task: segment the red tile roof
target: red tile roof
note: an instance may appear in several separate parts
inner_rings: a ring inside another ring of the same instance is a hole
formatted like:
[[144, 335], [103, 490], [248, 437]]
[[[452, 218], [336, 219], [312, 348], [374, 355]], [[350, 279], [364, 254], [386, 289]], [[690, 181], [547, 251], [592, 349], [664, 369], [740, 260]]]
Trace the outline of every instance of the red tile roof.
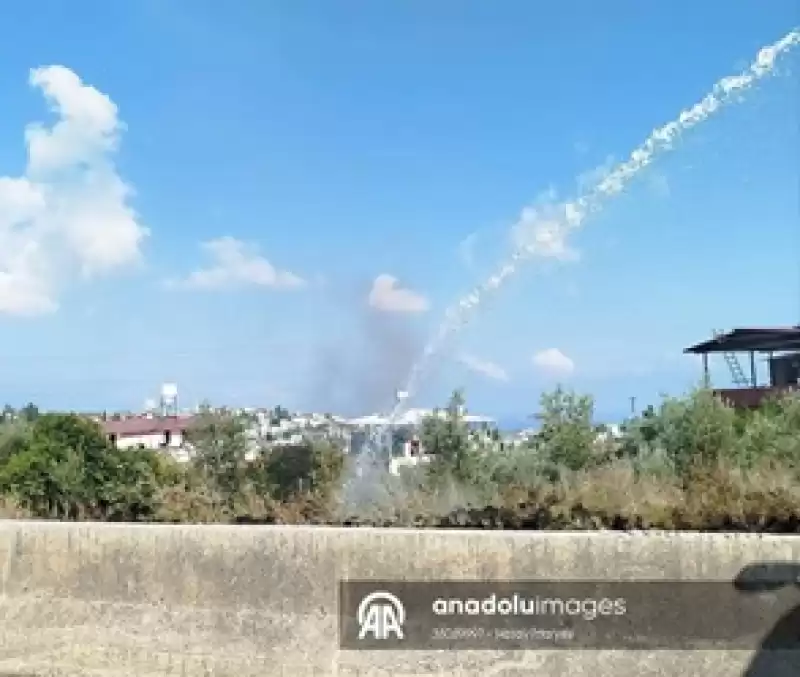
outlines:
[[161, 435], [168, 431], [173, 434], [185, 432], [192, 424], [194, 418], [190, 416], [170, 416], [168, 417], [138, 417], [119, 420], [109, 420], [101, 422], [106, 434], [119, 437], [153, 435]]

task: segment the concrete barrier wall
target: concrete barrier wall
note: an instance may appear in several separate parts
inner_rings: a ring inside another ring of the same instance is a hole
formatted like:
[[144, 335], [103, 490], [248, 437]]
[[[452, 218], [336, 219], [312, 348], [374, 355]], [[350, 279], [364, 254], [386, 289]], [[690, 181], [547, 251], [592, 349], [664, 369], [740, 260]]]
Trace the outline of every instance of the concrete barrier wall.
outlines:
[[[683, 677], [693, 675], [737, 677], [744, 674], [752, 651], [582, 651], [500, 652], [338, 651], [337, 587], [340, 579], [588, 579], [731, 580], [745, 564], [779, 560], [800, 562], [800, 537], [745, 535], [503, 532], [228, 526], [171, 526], [47, 523], [0, 521], [0, 565], [2, 569], [2, 604], [0, 608], [0, 677], [13, 674], [121, 677], [173, 675], [243, 677], [377, 676], [406, 677], [428, 675], [497, 676]], [[800, 675], [796, 665], [773, 668], [768, 677]]]

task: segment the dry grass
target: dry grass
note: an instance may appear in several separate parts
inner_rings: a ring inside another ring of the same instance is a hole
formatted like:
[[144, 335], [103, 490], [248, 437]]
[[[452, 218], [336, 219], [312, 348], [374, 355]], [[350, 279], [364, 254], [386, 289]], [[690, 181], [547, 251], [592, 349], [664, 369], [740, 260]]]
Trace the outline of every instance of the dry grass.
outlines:
[[[490, 496], [450, 482], [432, 491], [423, 487], [386, 487], [381, 499], [344, 511], [341, 496], [331, 492], [320, 493], [306, 492], [281, 500], [248, 489], [232, 501], [202, 486], [171, 486], [161, 491], [153, 521], [172, 523], [226, 523], [367, 525], [405, 527], [626, 530], [635, 529], [750, 531], [800, 533], [800, 483], [793, 469], [766, 461], [746, 471], [729, 463], [719, 462], [712, 465], [693, 467], [683, 482], [670, 474], [641, 472], [629, 460], [616, 460], [595, 468], [564, 474], [556, 484], [541, 481], [494, 486]], [[34, 516], [10, 498], [0, 498], [0, 519], [22, 519]]]
[[33, 514], [28, 510], [19, 505], [12, 497], [0, 497], [0, 519], [28, 519], [33, 518]]
[[766, 463], [746, 471], [725, 463], [693, 468], [686, 482], [666, 475], [639, 472], [630, 461], [621, 460], [588, 470], [568, 473], [558, 482], [496, 487], [493, 495], [482, 502], [453, 483], [432, 493], [421, 487], [383, 491], [382, 499], [346, 513], [338, 495], [305, 493], [280, 501], [248, 491], [231, 505], [206, 490], [173, 487], [163, 493], [156, 521], [200, 523], [336, 524], [353, 525], [535, 529], [667, 529], [800, 532], [800, 483], [788, 468]]
[[670, 527], [676, 507], [683, 504], [685, 497], [679, 483], [672, 477], [658, 477], [651, 474], [638, 474], [630, 461], [622, 460], [590, 470], [573, 473], [555, 489], [558, 501], [554, 509], [559, 510], [562, 518], [569, 513], [576, 513], [600, 528], [612, 526], [619, 523], [644, 528], [657, 528]]

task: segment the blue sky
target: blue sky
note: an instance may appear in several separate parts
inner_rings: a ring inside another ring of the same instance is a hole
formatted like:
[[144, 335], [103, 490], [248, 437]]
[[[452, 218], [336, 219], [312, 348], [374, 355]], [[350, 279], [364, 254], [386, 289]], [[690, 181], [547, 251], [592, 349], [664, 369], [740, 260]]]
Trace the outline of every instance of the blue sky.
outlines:
[[[800, 25], [799, 5], [791, 0], [724, 3], [563, 0], [557, 3], [404, 0], [389, 2], [142, 0], [130, 3], [34, 1], [2, 8], [2, 24], [14, 27], [0, 47], [0, 399], [57, 408], [138, 408], [165, 381], [177, 381], [184, 406], [201, 401], [364, 412], [381, 408], [441, 321], [445, 310], [500, 265], [513, 248], [512, 230], [523, 208], [546, 198], [568, 199], [612, 162], [623, 160], [650, 132], [702, 98], [719, 78], [745, 69], [760, 49]], [[536, 259], [505, 285], [446, 349], [417, 396], [418, 405], [436, 404], [461, 385], [473, 409], [507, 418], [535, 410], [540, 393], [560, 382], [596, 397], [601, 418], [625, 413], [631, 395], [642, 405], [664, 392], [682, 392], [700, 377], [699, 364], [680, 355], [685, 346], [707, 338], [712, 328], [800, 323], [800, 230], [798, 210], [798, 49], [778, 61], [777, 74], [689, 133], [573, 235], [578, 261]], [[714, 372], [719, 384], [729, 380], [723, 363]]]

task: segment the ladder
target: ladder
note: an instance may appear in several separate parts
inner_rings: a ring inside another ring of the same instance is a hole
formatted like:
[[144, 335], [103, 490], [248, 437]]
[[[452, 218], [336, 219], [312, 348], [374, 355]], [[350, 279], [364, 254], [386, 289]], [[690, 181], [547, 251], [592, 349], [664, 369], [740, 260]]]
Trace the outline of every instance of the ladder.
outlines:
[[[734, 384], [741, 387], [746, 387], [750, 385], [750, 381], [747, 377], [735, 353], [729, 352], [724, 352], [723, 356], [728, 367]], [[717, 330], [713, 332], [715, 339], [724, 335], [724, 332]]]

